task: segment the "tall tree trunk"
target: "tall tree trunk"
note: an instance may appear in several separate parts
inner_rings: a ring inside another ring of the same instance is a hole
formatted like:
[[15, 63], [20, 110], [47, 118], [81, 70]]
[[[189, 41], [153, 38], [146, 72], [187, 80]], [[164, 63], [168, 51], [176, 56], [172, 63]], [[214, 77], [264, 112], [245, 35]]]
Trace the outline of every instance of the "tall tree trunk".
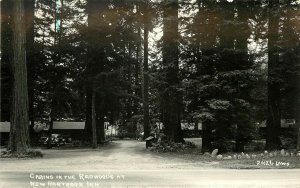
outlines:
[[27, 77], [26, 58], [25, 41], [26, 35], [25, 31], [24, 8], [24, 0], [15, 0], [13, 7], [13, 22], [14, 20], [13, 29], [13, 60], [12, 64], [13, 76], [13, 95], [12, 102], [11, 123], [9, 144], [8, 149], [13, 153], [22, 153], [26, 152], [29, 147], [29, 139], [28, 126], [29, 122], [28, 113], [28, 94]]
[[279, 0], [269, 0], [269, 20], [268, 43], [268, 96], [267, 94], [268, 100], [268, 106], [267, 125], [266, 148], [270, 150], [277, 149], [280, 147], [280, 139], [279, 139], [281, 124], [281, 112], [280, 107], [281, 103], [280, 88], [279, 82], [276, 79], [276, 67], [278, 67], [279, 60], [277, 43], [279, 38], [279, 16], [277, 10], [279, 4]]
[[[57, 112], [57, 107], [58, 105], [56, 93], [58, 89], [58, 83], [56, 83], [57, 79], [56, 80], [57, 71], [56, 69], [61, 60], [61, 51], [57, 50], [53, 52], [52, 57], [53, 62], [52, 66], [53, 74], [51, 88], [52, 86], [51, 101], [50, 123], [50, 126], [48, 132], [48, 149], [52, 147], [51, 143], [52, 143], [53, 124], [55, 119], [56, 119], [58, 111]], [[53, 41], [53, 46], [55, 46], [59, 49], [61, 48], [62, 36], [62, 19], [60, 19], [60, 23], [59, 28], [57, 28], [57, 24], [59, 20], [57, 9], [58, 4], [57, 0], [56, 0], [54, 4], [55, 11], [54, 22], [55, 29], [53, 30], [55, 31]], [[63, 6], [63, 1], [61, 1], [61, 6]]]
[[87, 86], [86, 91], [86, 107], [85, 112], [86, 116], [85, 123], [85, 127], [83, 136], [82, 140], [87, 142], [92, 143], [92, 98], [93, 92], [91, 87]]
[[202, 123], [202, 142], [201, 151], [202, 153], [207, 152], [208, 152], [212, 149], [211, 140], [211, 136], [212, 132], [209, 125], [210, 122], [205, 121], [205, 122]]
[[94, 28], [97, 23], [96, 19], [97, 17], [97, 13], [96, 13], [98, 6], [97, 7], [97, 2], [94, 0], [89, 0], [88, 2], [87, 0], [88, 27], [88, 31], [92, 33], [93, 34], [89, 35], [88, 41], [87, 54], [87, 60], [86, 58], [87, 64], [87, 69], [86, 75], [87, 73], [86, 84], [86, 98], [85, 125], [85, 132], [83, 140], [89, 142], [94, 148], [93, 144], [94, 142], [93, 138], [94, 133], [93, 126], [93, 106], [95, 102], [93, 100], [94, 91], [93, 90], [93, 78], [92, 78], [95, 74], [95, 60], [94, 55], [95, 57], [96, 52], [93, 39], [92, 37], [94, 34]]
[[[52, 148], [52, 134], [53, 130], [54, 114], [54, 107], [51, 108], [50, 117], [50, 123], [48, 131], [48, 136], [47, 147], [48, 149]], [[51, 106], [54, 106], [54, 102], [52, 102]]]
[[[135, 95], [138, 97], [142, 98], [142, 91], [143, 91], [142, 87], [143, 82], [141, 78], [143, 77], [141, 70], [143, 66], [141, 65], [142, 61], [141, 49], [142, 45], [141, 31], [141, 27], [137, 27], [137, 32], [138, 38], [136, 44], [136, 53], [135, 51], [136, 58], [134, 75], [135, 79]], [[136, 100], [135, 99], [134, 106], [134, 114], [138, 114], [139, 112], [139, 106], [140, 101]], [[137, 15], [140, 15], [141, 10], [139, 2], [136, 3]]]
[[148, 10], [149, 12], [148, 5], [148, 1], [143, 5], [145, 6], [144, 11], [144, 54], [143, 73], [143, 111], [144, 119], [143, 117], [144, 127], [144, 139], [146, 139], [150, 134], [150, 128], [149, 121], [150, 123], [149, 116], [149, 85], [148, 66], [148, 41], [149, 25], [149, 21]]
[[[205, 33], [201, 30], [197, 32], [196, 31], [195, 36], [197, 47], [195, 48], [195, 52], [194, 52], [196, 57], [195, 64], [197, 70], [196, 77], [201, 76], [205, 74], [208, 74], [203, 67], [204, 67], [206, 62], [203, 59], [203, 57], [210, 56], [211, 51], [213, 51], [215, 47], [213, 47], [215, 43], [218, 33], [205, 32]], [[202, 140], [201, 147], [201, 152], [209, 152], [212, 146], [211, 145], [211, 134], [212, 134], [209, 126], [210, 122], [206, 121], [202, 121], [202, 125], [201, 136]], [[205, 2], [204, 5], [202, 0], [197, 0], [198, 9], [198, 13], [195, 17], [195, 23], [200, 22], [204, 27], [208, 27], [204, 24], [208, 19], [212, 19], [213, 18], [203, 16], [207, 10], [207, 8], [212, 6], [209, 2]], [[195, 109], [196, 111], [199, 104], [197, 106], [197, 102], [199, 99], [199, 94], [197, 93], [194, 97], [194, 106], [196, 103]], [[206, 38], [206, 43], [203, 43], [202, 38]], [[198, 102], [203, 103], [204, 103], [205, 99]], [[209, 20], [210, 23], [214, 20]], [[202, 28], [198, 26], [197, 26], [197, 28]], [[210, 14], [205, 14], [208, 15]], [[217, 25], [219, 24], [214, 24]]]
[[[249, 61], [253, 61], [249, 58], [248, 53], [248, 39], [251, 35], [251, 31], [248, 24], [249, 12], [247, 4], [247, 2], [237, 2], [236, 5], [235, 9], [237, 10], [237, 18], [236, 18], [238, 23], [236, 27], [237, 31], [239, 28], [241, 32], [236, 32], [234, 36], [235, 36], [235, 54], [234, 63], [237, 65], [243, 63], [244, 67], [237, 67], [240, 69], [248, 69], [251, 67], [245, 67], [248, 63], [249, 66]], [[236, 125], [237, 123], [236, 130], [236, 146], [235, 150], [241, 152], [244, 150], [245, 143], [245, 139], [244, 136], [246, 131], [248, 131], [247, 128], [247, 123], [243, 118], [238, 116], [236, 119]], [[250, 91], [245, 94], [247, 95], [243, 94], [246, 93], [241, 91], [237, 94], [240, 95], [237, 97], [244, 99], [245, 101], [249, 101], [248, 97], [248, 93], [250, 93]], [[249, 116], [250, 112], [248, 111], [247, 111]]]
[[96, 111], [96, 117], [97, 135], [97, 139], [98, 143], [104, 143], [105, 141], [105, 135], [104, 118], [104, 96], [99, 94], [97, 94], [96, 97], [96, 103], [97, 105], [95, 109]]
[[[47, 147], [48, 149], [52, 148], [52, 140], [53, 126], [55, 118], [56, 113], [56, 109], [55, 106], [57, 105], [56, 100], [57, 99], [53, 96], [52, 96], [51, 107], [50, 118], [50, 123], [48, 131], [48, 138]], [[53, 88], [52, 95], [53, 95], [54, 95], [55, 91], [55, 87], [54, 89], [55, 86], [52, 86]]]
[[297, 118], [296, 123], [298, 131], [297, 144], [297, 151], [300, 151], [300, 125], [299, 118]]
[[97, 135], [96, 120], [95, 104], [95, 95], [96, 95], [94, 90], [93, 89], [92, 96], [92, 113], [91, 111], [92, 115], [92, 147], [93, 149], [97, 148]]
[[[94, 83], [95, 76], [103, 71], [104, 67], [104, 62], [106, 58], [104, 55], [104, 45], [99, 40], [103, 33], [102, 26], [105, 27], [105, 23], [100, 19], [103, 15], [104, 10], [107, 6], [107, 0], [100, 0], [102, 1], [94, 0], [87, 0], [88, 26], [88, 30], [89, 34], [87, 40], [88, 44], [87, 55], [87, 69], [86, 76], [87, 74], [86, 81], [87, 88], [86, 101], [86, 113], [85, 132], [85, 136], [84, 140], [92, 141], [91, 142], [94, 148], [94, 133], [97, 137], [97, 128], [94, 130], [93, 125], [94, 122], [96, 127], [97, 127], [98, 121], [98, 116], [92, 113], [93, 105], [95, 107], [97, 100], [93, 98], [94, 93], [93, 89], [97, 87]], [[97, 138], [101, 139], [100, 136]], [[96, 114], [96, 109], [94, 109]]]
[[36, 140], [36, 134], [34, 130], [34, 121], [35, 117], [34, 110], [34, 81], [36, 73], [34, 70], [35, 70], [34, 49], [34, 14], [35, 0], [27, 0], [25, 4], [24, 5], [25, 10], [26, 28], [26, 55], [27, 67], [28, 75], [27, 73], [28, 83], [29, 104], [29, 116], [30, 124], [29, 128], [30, 142], [35, 144]]
[[179, 53], [178, 44], [179, 35], [178, 30], [178, 0], [166, 1], [164, 6], [163, 21], [164, 24], [163, 29], [163, 69], [166, 84], [163, 92], [163, 100], [162, 104], [163, 112], [163, 122], [166, 136], [172, 141], [177, 142], [184, 142], [181, 127], [181, 112], [182, 98], [180, 94], [177, 89], [179, 82], [179, 64], [178, 57]]
[[[128, 68], [126, 73], [127, 73], [128, 78], [127, 78], [129, 83], [128, 86], [128, 93], [131, 94], [133, 93], [132, 86], [132, 67], [131, 60], [129, 60], [127, 63]], [[132, 113], [133, 109], [132, 111], [133, 104], [132, 99], [131, 97], [127, 99], [127, 104], [125, 105], [126, 107], [126, 121], [130, 121], [130, 120], [132, 116]], [[128, 55], [129, 59], [131, 59], [132, 55], [132, 50], [130, 42], [128, 45]], [[126, 51], [126, 44], [124, 47], [124, 51]]]

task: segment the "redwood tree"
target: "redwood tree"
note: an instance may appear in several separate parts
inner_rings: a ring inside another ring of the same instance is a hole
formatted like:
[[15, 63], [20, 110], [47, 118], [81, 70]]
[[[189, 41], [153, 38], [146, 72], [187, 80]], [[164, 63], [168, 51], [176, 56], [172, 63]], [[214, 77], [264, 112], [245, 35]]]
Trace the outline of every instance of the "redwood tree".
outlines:
[[29, 139], [28, 126], [29, 122], [28, 113], [28, 105], [27, 74], [26, 61], [25, 38], [26, 38], [24, 14], [24, 0], [15, 0], [13, 7], [13, 59], [12, 63], [13, 81], [12, 107], [11, 118], [11, 123], [9, 144], [8, 149], [14, 154], [22, 153], [26, 152], [29, 146]]
[[278, 13], [279, 0], [269, 0], [269, 8], [268, 13], [269, 15], [268, 48], [268, 104], [267, 130], [266, 143], [266, 149], [278, 149], [280, 146], [280, 140], [279, 138], [281, 122], [281, 112], [280, 107], [281, 103], [280, 88], [280, 81], [278, 78], [278, 73], [279, 59], [277, 43], [279, 38], [279, 11]]
[[149, 121], [150, 123], [149, 116], [149, 88], [148, 63], [148, 44], [149, 24], [149, 15], [148, 10], [149, 12], [148, 5], [148, 1], [145, 1], [144, 4], [144, 28], [144, 53], [143, 72], [143, 101], [144, 127], [144, 139], [145, 139], [149, 136], [150, 132], [150, 128]]
[[25, 13], [25, 17], [26, 27], [25, 25], [26, 33], [26, 57], [28, 76], [28, 83], [29, 105], [29, 118], [30, 124], [29, 128], [30, 142], [33, 143], [36, 141], [36, 136], [34, 130], [34, 121], [35, 117], [34, 110], [34, 94], [35, 82], [34, 82], [37, 76], [36, 65], [37, 61], [35, 61], [34, 50], [34, 16], [35, 4], [35, 0], [27, 0], [25, 4], [24, 3]]
[[182, 98], [178, 90], [179, 82], [179, 56], [178, 41], [179, 37], [178, 26], [178, 0], [173, 0], [164, 2], [163, 25], [163, 47], [162, 51], [163, 57], [163, 76], [164, 85], [162, 88], [162, 102], [164, 131], [166, 135], [170, 141], [179, 142], [183, 142], [181, 127], [181, 112]]

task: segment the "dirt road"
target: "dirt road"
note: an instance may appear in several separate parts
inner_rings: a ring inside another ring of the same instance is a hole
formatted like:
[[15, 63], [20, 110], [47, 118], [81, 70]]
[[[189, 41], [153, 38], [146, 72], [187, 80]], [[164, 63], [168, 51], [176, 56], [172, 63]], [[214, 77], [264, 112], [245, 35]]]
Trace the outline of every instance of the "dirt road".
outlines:
[[180, 168], [184, 166], [190, 166], [193, 164], [187, 160], [174, 157], [165, 157], [146, 150], [144, 142], [134, 141], [127, 140], [129, 141], [115, 141], [96, 150], [90, 149], [59, 149], [43, 150], [44, 157], [40, 159], [28, 159], [24, 160], [8, 159], [1, 159], [1, 170], [17, 170], [21, 171], [30, 169], [33, 170], [46, 171], [53, 170], [57, 171], [66, 170], [101, 170], [105, 169], [116, 170], [141, 170], [139, 169], [148, 170], [155, 169], [176, 168]]
[[8, 159], [1, 159], [0, 180], [0, 187], [57, 187], [159, 187], [253, 187], [300, 187], [299, 176], [300, 178], [300, 169], [260, 170], [233, 170], [212, 168], [210, 164], [215, 162], [192, 162], [182, 157], [167, 157], [144, 150], [144, 142], [130, 141], [117, 141], [106, 146], [102, 147], [98, 150], [86, 149], [58, 150], [43, 150], [45, 156], [41, 159], [28, 159], [24, 160]]

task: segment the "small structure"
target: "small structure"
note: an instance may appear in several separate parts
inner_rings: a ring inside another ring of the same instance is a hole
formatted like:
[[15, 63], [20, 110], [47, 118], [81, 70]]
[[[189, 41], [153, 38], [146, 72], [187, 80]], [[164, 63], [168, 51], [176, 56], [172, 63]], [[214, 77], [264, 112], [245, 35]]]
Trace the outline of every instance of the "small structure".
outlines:
[[[195, 122], [187, 122], [186, 120], [182, 120], [181, 125], [181, 129], [183, 133], [183, 137], [186, 138], [201, 137], [202, 133], [202, 122], [199, 122], [198, 121], [197, 126]], [[164, 127], [163, 123], [161, 122], [155, 122], [155, 125], [158, 130], [162, 130]]]
[[183, 132], [183, 137], [186, 138], [197, 138], [201, 137], [202, 133], [202, 122], [198, 122], [197, 125], [195, 122], [191, 122], [183, 121], [181, 123], [181, 128]]
[[[293, 131], [297, 129], [297, 127], [295, 119], [281, 119], [281, 131], [284, 132], [289, 131]], [[255, 123], [257, 127], [258, 128], [260, 133], [265, 137], [267, 130], [266, 131], [267, 127], [267, 122], [265, 119], [264, 121]]]
[[[0, 131], [1, 145], [7, 145], [9, 140], [10, 132], [10, 122], [0, 122]], [[46, 124], [39, 122], [34, 122], [34, 126], [33, 128], [35, 132], [35, 133], [39, 133], [45, 131], [46, 129]]]
[[[281, 128], [296, 128], [296, 123], [295, 119], [281, 119]], [[265, 120], [260, 123], [256, 123], [256, 125], [260, 128], [266, 128], [267, 126], [267, 121]]]
[[9, 139], [10, 129], [10, 122], [0, 122], [0, 134], [1, 142], [1, 146], [3, 145], [7, 145]]
[[59, 134], [64, 136], [65, 137], [69, 137], [73, 140], [81, 140], [84, 132], [85, 126], [85, 122], [64, 122], [54, 121], [53, 124], [53, 128], [52, 133], [55, 134]]

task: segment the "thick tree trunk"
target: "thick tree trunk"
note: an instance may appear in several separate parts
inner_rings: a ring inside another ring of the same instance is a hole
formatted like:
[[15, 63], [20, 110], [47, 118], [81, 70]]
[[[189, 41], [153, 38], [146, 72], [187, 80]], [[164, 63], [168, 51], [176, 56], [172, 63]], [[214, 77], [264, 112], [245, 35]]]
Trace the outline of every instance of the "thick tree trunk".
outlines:
[[47, 147], [48, 149], [52, 148], [52, 138], [53, 126], [54, 118], [54, 114], [53, 110], [51, 110], [50, 115], [50, 123], [48, 131], [48, 136]]
[[[249, 12], [247, 4], [247, 2], [237, 2], [236, 8], [237, 12], [237, 16], [238, 26], [235, 26], [238, 31], [239, 28], [242, 32], [236, 32], [234, 36], [235, 36], [235, 51], [236, 49], [234, 63], [237, 64], [241, 63], [246, 64], [250, 64], [246, 61], [252, 61], [249, 59], [248, 52], [248, 39], [251, 35], [251, 31], [248, 24]], [[235, 150], [239, 152], [240, 152], [244, 151], [245, 141], [244, 135], [247, 130], [247, 122], [244, 122], [243, 117], [239, 116], [237, 116], [236, 121], [237, 126], [236, 129], [236, 136], [235, 134], [236, 142]], [[249, 101], [248, 97], [248, 93], [250, 93], [250, 91], [248, 92], [242, 92], [238, 93], [238, 97], [244, 99], [245, 101]], [[249, 110], [248, 111], [243, 113], [248, 113], [249, 116], [250, 114]], [[243, 56], [245, 60], [239, 58]], [[239, 67], [242, 69], [245, 67]], [[246, 95], [243, 94], [246, 93]], [[240, 110], [239, 108], [238, 111]], [[240, 109], [243, 110], [245, 109]]]
[[85, 123], [85, 131], [83, 140], [89, 142], [92, 146], [93, 147], [93, 113], [92, 111], [93, 107], [93, 92], [94, 94], [93, 87], [93, 77], [96, 73], [97, 70], [95, 60], [96, 62], [96, 58], [97, 50], [95, 46], [95, 42], [93, 39], [95, 32], [94, 30], [96, 26], [97, 22], [97, 8], [99, 8], [97, 1], [93, 0], [88, 0], [87, 3], [88, 23], [88, 27], [89, 33], [93, 33], [88, 36], [87, 63], [87, 67], [86, 72], [87, 76], [86, 80], [86, 109], [85, 113], [86, 118]]
[[279, 0], [269, 0], [269, 20], [268, 43], [268, 99], [268, 106], [267, 127], [266, 148], [270, 150], [277, 149], [280, 147], [280, 139], [279, 139], [281, 124], [281, 112], [280, 108], [281, 102], [280, 90], [280, 86], [276, 78], [276, 67], [278, 66], [279, 60], [277, 44], [279, 37], [279, 17], [278, 13], [274, 12], [278, 8], [276, 8], [279, 4]]
[[97, 135], [96, 120], [95, 104], [95, 91], [93, 91], [92, 94], [92, 113], [91, 111], [92, 115], [92, 147], [93, 149], [97, 148]]
[[243, 129], [240, 127], [243, 125], [237, 125], [236, 134], [236, 138], [235, 151], [238, 152], [243, 152], [244, 150], [244, 145], [242, 136], [243, 132], [242, 134]]
[[[135, 95], [142, 98], [141, 88], [142, 86], [141, 79], [140, 79], [142, 76], [140, 71], [141, 67], [140, 63], [142, 62], [141, 59], [141, 39], [138, 39], [137, 45], [136, 48], [136, 59], [134, 71], [135, 85]], [[138, 100], [134, 100], [134, 109], [133, 113], [136, 114], [140, 113], [139, 112], [139, 105], [140, 105]], [[142, 29], [138, 28], [138, 36], [140, 36], [141, 30]]]
[[144, 11], [145, 9], [144, 16], [144, 54], [143, 73], [143, 111], [144, 119], [143, 117], [144, 127], [144, 139], [146, 139], [150, 134], [150, 129], [149, 110], [149, 86], [148, 67], [148, 40], [149, 26], [148, 5], [149, 7], [148, 2], [145, 2], [145, 6]]
[[[131, 61], [127, 61], [127, 68], [128, 68], [126, 73], [129, 85], [128, 83], [128, 90], [127, 92], [132, 95], [133, 94], [132, 85], [132, 66]], [[130, 121], [131, 117], [132, 119], [133, 111], [133, 102], [132, 98], [128, 98], [126, 99], [127, 103], [125, 106], [126, 110], [126, 121]], [[128, 56], [131, 57], [132, 55], [132, 50], [130, 42], [128, 45]], [[124, 45], [124, 51], [126, 51], [126, 45]]]
[[211, 144], [211, 140], [210, 135], [212, 134], [208, 124], [207, 122], [203, 122], [202, 125], [202, 142], [201, 151], [202, 153], [207, 152], [209, 152], [212, 148]]
[[[92, 91], [94, 86], [94, 90], [97, 86], [94, 83], [95, 76], [103, 71], [104, 67], [104, 62], [106, 58], [104, 55], [104, 44], [99, 41], [99, 39], [103, 33], [102, 26], [105, 27], [105, 25], [100, 18], [102, 18], [104, 10], [107, 6], [107, 0], [87, 0], [88, 26], [88, 30], [90, 34], [87, 39], [88, 45], [87, 54], [88, 52], [87, 61], [87, 69], [86, 76], [87, 74], [86, 82], [87, 86], [86, 105], [86, 113], [85, 132], [85, 136], [84, 140], [90, 141], [95, 148], [95, 139], [93, 135], [96, 134], [96, 145], [97, 143], [97, 134], [98, 132], [98, 138], [101, 139], [99, 131], [97, 132], [97, 125], [99, 122], [98, 116], [95, 114], [97, 110], [95, 108], [96, 103], [97, 103], [96, 99], [93, 99], [96, 91]], [[94, 107], [94, 113], [92, 111]], [[93, 123], [95, 125], [95, 131]]]
[[296, 122], [298, 130], [298, 134], [297, 143], [297, 151], [300, 151], [300, 123], [298, 118], [296, 121]]
[[24, 22], [24, 0], [14, 0], [13, 13], [14, 11], [13, 18], [14, 22], [13, 27], [13, 60], [12, 64], [13, 76], [13, 95], [12, 102], [11, 123], [9, 144], [8, 149], [13, 153], [22, 153], [26, 152], [29, 147], [29, 138], [28, 127], [29, 123], [28, 114], [28, 97], [27, 74], [26, 61], [25, 40], [26, 36]]
[[[137, 27], [137, 34], [138, 38], [136, 44], [136, 59], [134, 75], [135, 79], [135, 94], [136, 96], [142, 98], [143, 96], [143, 92], [142, 94], [143, 88], [143, 78], [142, 80], [143, 75], [141, 69], [144, 67], [142, 66], [143, 60], [142, 53], [141, 49], [142, 47], [141, 28], [143, 27], [139, 26], [141, 27]], [[136, 100], [134, 102], [134, 114], [139, 114], [140, 108], [140, 101]], [[136, 3], [137, 15], [141, 15], [141, 3], [138, 2]]]
[[[297, 100], [295, 101], [297, 106], [296, 109], [297, 109], [296, 112], [295, 117], [296, 115], [295, 121], [298, 131], [297, 142], [297, 146], [296, 146], [298, 153], [300, 150], [300, 101], [299, 94], [298, 92]], [[300, 75], [298, 75], [298, 85], [300, 80]], [[299, 91], [300, 93], [300, 90]]]
[[105, 136], [104, 119], [104, 96], [102, 96], [98, 94], [97, 96], [96, 94], [96, 103], [97, 105], [95, 111], [96, 109], [96, 117], [97, 135], [97, 142], [100, 143], [104, 143], [105, 141]]
[[182, 98], [180, 94], [177, 89], [179, 82], [179, 64], [178, 57], [179, 53], [178, 44], [179, 35], [178, 30], [178, 0], [173, 0], [165, 3], [163, 19], [164, 19], [163, 33], [163, 70], [164, 68], [166, 86], [163, 90], [163, 102], [162, 106], [163, 110], [163, 122], [166, 136], [172, 141], [177, 142], [184, 142], [181, 127], [181, 110]]
[[93, 92], [91, 88], [92, 87], [87, 87], [86, 90], [86, 110], [85, 114], [86, 114], [85, 124], [85, 128], [82, 140], [87, 142], [92, 143], [92, 98]]
[[[208, 56], [210, 56], [211, 51], [215, 50], [214, 49], [213, 44], [216, 44], [215, 43], [218, 33], [207, 33], [203, 36], [204, 34], [201, 30], [194, 34], [196, 34], [196, 44], [198, 45], [195, 49], [196, 61], [195, 65], [197, 70], [197, 72], [196, 76], [201, 76], [205, 74], [209, 74], [207, 71], [206, 73], [204, 67], [205, 65], [205, 60], [203, 60], [203, 57]], [[211, 151], [211, 131], [209, 130], [209, 126], [207, 121], [203, 121], [202, 124], [201, 136], [202, 140], [201, 147], [201, 151], [202, 153]], [[203, 17], [203, 12], [207, 11], [207, 7], [211, 7], [212, 6], [208, 3], [210, 2], [205, 2], [206, 7], [202, 5], [204, 1], [200, 0], [197, 0], [198, 8], [199, 9], [197, 14], [195, 18], [196, 18], [198, 22], [204, 22], [205, 17]], [[199, 95], [197, 92], [194, 97], [194, 101], [196, 101], [193, 105], [195, 105], [193, 109], [197, 110], [198, 106], [197, 102], [199, 99]], [[204, 36], [205, 38], [206, 36], [207, 44], [203, 44], [201, 40]], [[205, 99], [198, 101], [203, 104], [205, 100]]]
[[[47, 147], [48, 149], [52, 148], [52, 141], [53, 125], [56, 113], [55, 109], [57, 108], [55, 108], [56, 104], [55, 97], [52, 97], [51, 106], [50, 119], [50, 123], [48, 131], [48, 138]], [[54, 94], [54, 90], [55, 90], [53, 87], [53, 92]]]
[[27, 0], [25, 4], [24, 5], [25, 10], [26, 28], [26, 57], [27, 67], [28, 75], [27, 73], [28, 80], [28, 84], [29, 104], [29, 115], [30, 123], [29, 128], [30, 142], [35, 144], [36, 140], [36, 134], [34, 130], [34, 122], [35, 118], [34, 109], [34, 80], [36, 73], [34, 68], [35, 64], [34, 55], [34, 13], [35, 1], [33, 0]]

